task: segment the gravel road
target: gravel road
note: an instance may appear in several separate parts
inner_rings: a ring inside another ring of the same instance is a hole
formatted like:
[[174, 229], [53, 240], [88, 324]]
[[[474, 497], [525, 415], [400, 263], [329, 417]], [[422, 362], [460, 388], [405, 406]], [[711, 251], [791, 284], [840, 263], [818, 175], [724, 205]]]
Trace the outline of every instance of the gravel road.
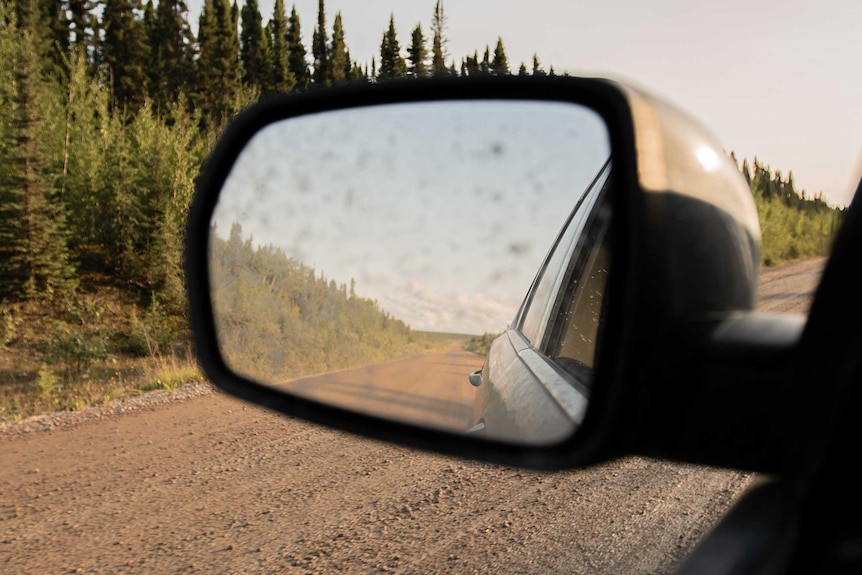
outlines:
[[[743, 473], [629, 457], [587, 470], [551, 473], [529, 472], [411, 451], [281, 417], [222, 395], [204, 384], [171, 393], [157, 392], [128, 401], [0, 425], [0, 572], [9, 574], [96, 573], [523, 573], [658, 574], [670, 572], [756, 477]], [[767, 270], [762, 277], [759, 308], [769, 311], [805, 311], [822, 263], [818, 260]]]

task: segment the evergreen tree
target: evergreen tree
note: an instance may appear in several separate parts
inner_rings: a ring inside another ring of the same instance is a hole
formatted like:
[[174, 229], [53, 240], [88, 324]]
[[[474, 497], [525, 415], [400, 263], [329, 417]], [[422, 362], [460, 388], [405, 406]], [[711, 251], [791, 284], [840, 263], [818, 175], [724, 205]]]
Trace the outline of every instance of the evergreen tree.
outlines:
[[486, 45], [482, 60], [480, 64], [479, 63], [480, 73], [487, 75], [491, 73], [490, 48]]
[[380, 63], [378, 79], [389, 79], [403, 77], [407, 71], [406, 63], [400, 53], [400, 48], [394, 22], [394, 12], [390, 16], [389, 27], [383, 35], [380, 52]]
[[749, 186], [751, 185], [752, 177], [750, 167], [747, 158], [744, 158], [741, 171]]
[[473, 56], [468, 56], [462, 61], [461, 72], [461, 76], [468, 76], [477, 75], [482, 72], [478, 56], [478, 52], [475, 50]]
[[241, 12], [240, 57], [243, 80], [248, 87], [260, 87], [264, 82], [263, 77], [264, 69], [262, 58], [263, 26], [257, 0], [245, 0]]
[[41, 53], [37, 49], [39, 33], [32, 28], [38, 21], [37, 14], [21, 12], [22, 20], [18, 22], [15, 14], [1, 14], [0, 33], [0, 103], [0, 299], [32, 299], [51, 296], [71, 290], [74, 286], [75, 272], [68, 247], [65, 207], [53, 185], [59, 169], [50, 151], [57, 129], [50, 122], [52, 118], [48, 111], [55, 87], [45, 77]]
[[147, 96], [146, 89], [147, 84], [146, 63], [147, 59], [146, 36], [143, 21], [135, 14], [140, 11], [139, 0], [105, 0], [103, 15], [104, 38], [102, 44], [102, 57], [109, 77], [114, 106], [125, 112], [134, 113], [142, 106]]
[[542, 67], [538, 56], [534, 53], [533, 57], [532, 66], [532, 75], [537, 76], [542, 76], [546, 75], [546, 74]]
[[318, 15], [317, 25], [313, 32], [312, 48], [313, 68], [314, 66], [312, 79], [315, 84], [326, 84], [331, 76], [328, 59], [328, 41], [326, 27], [325, 8], [325, 4], [324, 0], [319, 0]]
[[272, 18], [269, 24], [269, 36], [271, 40], [270, 57], [270, 69], [269, 80], [267, 88], [272, 91], [288, 92], [297, 84], [289, 65], [290, 51], [288, 43], [288, 23], [283, 0], [276, 0]]
[[288, 50], [288, 67], [295, 80], [295, 87], [302, 89], [309, 85], [310, 79], [307, 57], [307, 53], [301, 38], [301, 29], [300, 20], [294, 4], [288, 20], [287, 38]]
[[442, 1], [438, 0], [435, 5], [431, 26], [432, 34], [432, 54], [431, 71], [433, 75], [446, 75], [447, 71], [445, 62], [447, 54], [446, 48], [447, 40], [445, 33], [446, 19]]
[[217, 123], [224, 121], [231, 112], [239, 89], [240, 80], [239, 44], [234, 14], [227, 0], [206, 0], [200, 17], [198, 39], [200, 53], [196, 68], [197, 74], [196, 102], [204, 117]]
[[523, 77], [528, 76], [528, 71], [526, 66], [524, 62], [522, 61], [519, 68], [518, 75], [518, 76]]
[[408, 52], [410, 64], [409, 69], [410, 74], [417, 79], [428, 75], [427, 56], [427, 50], [425, 41], [420, 22], [413, 31], [411, 45]]
[[66, 0], [66, 10], [69, 15], [69, 45], [70, 51], [79, 51], [87, 56], [92, 62], [95, 58], [94, 53], [96, 47], [94, 41], [98, 36], [98, 22], [93, 12], [94, 4], [92, 0]]
[[502, 39], [503, 38], [499, 37], [494, 52], [493, 59], [490, 66], [492, 73], [496, 75], [509, 75], [510, 73], [509, 65]]
[[37, 8], [39, 12], [40, 24], [33, 30], [41, 33], [40, 51], [42, 56], [46, 61], [50, 61], [58, 79], [67, 73], [67, 62], [69, 57], [70, 43], [69, 20], [67, 16], [65, 0], [38, 0]]
[[160, 109], [164, 109], [171, 103], [176, 102], [180, 95], [190, 87], [194, 69], [194, 37], [188, 21], [188, 9], [184, 0], [158, 0], [157, 6], [152, 9], [152, 0], [147, 5], [147, 12], [152, 13], [152, 21], [149, 25], [150, 61], [148, 76], [150, 85], [150, 96]]
[[329, 82], [340, 82], [348, 79], [351, 71], [351, 63], [349, 53], [345, 41], [341, 13], [337, 11], [334, 22], [332, 38], [329, 48], [328, 58]]

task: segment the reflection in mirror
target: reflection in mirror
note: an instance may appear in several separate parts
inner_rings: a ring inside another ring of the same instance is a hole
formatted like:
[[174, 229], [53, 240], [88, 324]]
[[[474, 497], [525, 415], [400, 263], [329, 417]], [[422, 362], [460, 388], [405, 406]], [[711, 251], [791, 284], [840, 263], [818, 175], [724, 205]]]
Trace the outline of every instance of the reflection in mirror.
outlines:
[[[308, 398], [360, 412], [434, 428], [530, 444], [556, 442], [570, 435], [585, 411], [592, 370], [571, 370], [552, 359], [562, 351], [577, 359], [593, 351], [571, 351], [581, 333], [568, 326], [569, 341], [529, 341], [520, 335], [518, 319], [528, 306], [534, 278], [551, 274], [555, 278], [545, 304], [552, 310], [546, 332], [560, 331], [559, 318], [588, 306], [561, 300], [586, 291], [571, 288], [579, 280], [575, 262], [596, 262], [589, 238], [596, 193], [607, 182], [610, 148], [606, 126], [593, 110], [567, 103], [515, 101], [452, 101], [384, 105], [313, 114], [271, 124], [252, 138], [237, 160], [222, 190], [211, 223], [209, 274], [218, 341], [226, 365], [242, 376]], [[567, 246], [559, 245], [563, 227], [574, 228]], [[553, 247], [562, 257], [546, 258]], [[541, 418], [541, 429], [530, 427]]]

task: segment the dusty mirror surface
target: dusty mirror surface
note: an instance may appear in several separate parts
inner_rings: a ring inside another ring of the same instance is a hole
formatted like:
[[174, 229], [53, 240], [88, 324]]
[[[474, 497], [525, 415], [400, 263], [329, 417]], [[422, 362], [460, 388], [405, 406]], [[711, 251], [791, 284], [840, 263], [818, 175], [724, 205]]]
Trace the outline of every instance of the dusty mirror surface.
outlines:
[[[211, 221], [209, 276], [219, 346], [227, 365], [241, 376], [300, 395], [356, 411], [460, 433], [484, 428], [478, 392], [493, 383], [471, 374], [483, 369], [490, 350], [519, 327], [512, 324], [548, 255], [578, 205], [607, 169], [610, 153], [607, 129], [595, 111], [569, 103], [518, 101], [453, 101], [386, 105], [329, 112], [280, 121], [259, 132], [243, 150], [224, 185]], [[579, 422], [561, 417], [551, 430], [509, 429], [497, 437], [528, 443], [546, 443], [566, 438]], [[546, 380], [519, 375], [516, 394], [498, 394], [502, 401], [523, 402], [517, 394], [535, 394], [537, 409], [554, 399]], [[583, 234], [592, 203], [582, 206], [574, 239]], [[576, 279], [556, 271], [555, 291]], [[509, 358], [491, 358], [494, 365], [510, 360], [531, 370], [516, 354]], [[587, 406], [583, 386], [573, 385], [580, 406]], [[551, 388], [568, 385], [564, 369]], [[535, 341], [531, 345], [541, 357], [546, 343]], [[562, 249], [558, 260], [574, 257], [571, 249]]]

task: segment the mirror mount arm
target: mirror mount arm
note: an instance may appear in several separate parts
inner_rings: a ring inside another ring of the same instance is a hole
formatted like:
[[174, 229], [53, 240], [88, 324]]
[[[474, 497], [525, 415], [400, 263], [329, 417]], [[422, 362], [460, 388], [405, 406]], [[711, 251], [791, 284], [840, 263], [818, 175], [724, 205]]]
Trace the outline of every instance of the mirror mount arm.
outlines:
[[642, 455], [760, 472], [779, 473], [793, 469], [806, 434], [806, 415], [818, 398], [799, 393], [791, 382], [797, 381], [804, 366], [797, 359], [807, 316], [742, 312], [717, 322], [691, 322], [679, 331], [663, 357], [648, 361], [650, 366], [643, 370], [641, 384], [648, 390], [640, 407], [637, 444], [633, 450]]

